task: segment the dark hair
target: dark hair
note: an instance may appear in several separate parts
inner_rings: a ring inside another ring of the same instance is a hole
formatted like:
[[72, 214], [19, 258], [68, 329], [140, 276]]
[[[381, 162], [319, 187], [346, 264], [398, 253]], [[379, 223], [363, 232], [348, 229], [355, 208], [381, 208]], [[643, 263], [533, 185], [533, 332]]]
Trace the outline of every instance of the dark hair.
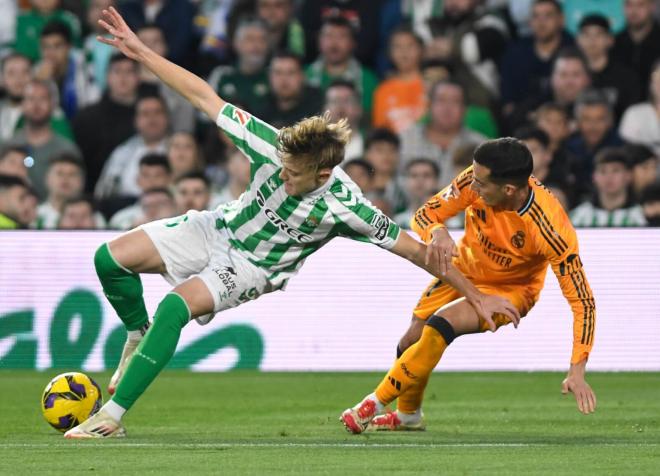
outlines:
[[114, 64], [125, 61], [130, 62], [137, 70], [138, 62], [126, 56], [121, 53], [117, 52], [117, 53], [112, 54], [109, 59], [108, 66], [108, 71]]
[[69, 198], [64, 201], [61, 211], [61, 215], [63, 215], [66, 208], [73, 205], [80, 203], [85, 203], [89, 205], [91, 209], [93, 215], [97, 210], [96, 204], [93, 199], [88, 195], [84, 194], [78, 196]]
[[474, 153], [474, 161], [479, 164], [488, 168], [490, 171], [489, 179], [497, 183], [505, 183], [509, 182], [519, 186], [526, 184], [533, 170], [533, 163], [531, 154], [528, 148], [519, 140], [511, 137], [505, 137], [486, 141], [478, 146]]
[[272, 55], [271, 59], [270, 64], [277, 59], [289, 59], [295, 61], [298, 65], [300, 69], [303, 69], [303, 59], [297, 54], [289, 50], [283, 49], [277, 51]]
[[642, 144], [629, 143], [621, 147], [626, 154], [630, 162], [633, 167], [640, 164], [652, 159], [658, 160], [658, 158], [652, 149]]
[[32, 63], [32, 60], [28, 57], [21, 53], [16, 52], [12, 52], [3, 57], [1, 63], [0, 70], [4, 70], [4, 68], [8, 62], [13, 60], [16, 59], [20, 59], [26, 61], [31, 67]]
[[153, 194], [157, 194], [161, 193], [167, 195], [172, 201], [174, 198], [172, 192], [169, 188], [163, 187], [154, 187], [156, 188], [151, 188], [146, 190], [142, 192], [141, 197], [141, 198], [147, 195]]
[[388, 40], [388, 47], [391, 48], [391, 44], [394, 36], [401, 34], [405, 34], [411, 36], [422, 50], [425, 47], [423, 39], [413, 30], [408, 22], [403, 22], [390, 32]]
[[149, 153], [142, 157], [139, 162], [139, 167], [148, 166], [158, 166], [162, 167], [169, 173], [171, 173], [171, 167], [167, 157], [165, 154], [155, 153]]
[[372, 166], [369, 162], [364, 159], [360, 158], [357, 158], [346, 161], [341, 167], [344, 170], [351, 166], [357, 166], [363, 169], [370, 177], [374, 175], [374, 170]]
[[537, 118], [539, 114], [540, 114], [552, 111], [562, 113], [568, 121], [569, 115], [567, 109], [563, 106], [557, 103], [553, 102], [545, 102], [535, 110], [534, 114]]
[[211, 184], [209, 179], [203, 172], [197, 171], [190, 171], [183, 174], [176, 179], [174, 183], [177, 185], [181, 182], [185, 180], [199, 180], [205, 183], [206, 188], [210, 188]]
[[29, 152], [27, 146], [14, 144], [8, 144], [0, 147], [0, 161], [4, 160], [10, 153], [15, 152], [21, 153], [27, 156], [29, 155]]
[[633, 167], [625, 151], [622, 147], [606, 147], [597, 152], [594, 159], [594, 166], [597, 167], [600, 165], [611, 163], [621, 163], [629, 170]]
[[81, 172], [85, 172], [85, 166], [82, 160], [76, 155], [69, 152], [64, 152], [50, 158], [48, 162], [48, 169], [59, 163], [66, 163], [74, 165], [79, 168]]
[[525, 126], [520, 128], [515, 131], [514, 136], [518, 139], [522, 141], [535, 140], [545, 148], [547, 148], [550, 144], [550, 140], [548, 135], [545, 131], [538, 127], [534, 126]]
[[593, 88], [589, 88], [582, 92], [576, 99], [574, 107], [574, 115], [577, 116], [580, 109], [586, 106], [601, 106], [605, 107], [610, 115], [612, 114], [612, 105], [603, 91]]
[[440, 168], [438, 164], [433, 160], [429, 158], [424, 157], [412, 158], [406, 165], [405, 168], [406, 175], [409, 174], [411, 168], [417, 165], [427, 165], [431, 167], [434, 175], [436, 179], [440, 177]]
[[40, 38], [43, 38], [47, 36], [56, 35], [63, 37], [67, 44], [72, 45], [72, 34], [70, 29], [68, 25], [62, 21], [58, 20], [53, 20], [46, 23], [46, 24], [41, 31]]
[[563, 10], [561, 4], [556, 0], [534, 0], [532, 7], [539, 4], [543, 4], [545, 3], [553, 5], [557, 11], [561, 14], [563, 14]]
[[353, 96], [359, 102], [361, 98], [360, 93], [353, 82], [345, 79], [334, 79], [330, 84], [326, 90], [326, 95], [329, 90], [333, 88], [345, 88], [350, 89]]
[[655, 202], [660, 202], [660, 183], [655, 182], [649, 185], [643, 189], [640, 195], [640, 201], [639, 199], [640, 204], [650, 203]]
[[162, 95], [152, 92], [146, 92], [148, 93], [139, 94], [136, 103], [136, 109], [141, 102], [146, 100], [153, 99], [158, 101], [161, 105], [166, 113], [169, 114], [169, 109], [166, 101]]
[[351, 23], [348, 19], [340, 15], [333, 15], [323, 19], [319, 32], [325, 27], [328, 26], [343, 28], [347, 29], [354, 40], [356, 39], [356, 33], [355, 29]]
[[400, 141], [399, 136], [394, 133], [388, 129], [384, 128], [376, 128], [371, 131], [368, 135], [365, 142], [364, 147], [365, 150], [369, 148], [373, 143], [378, 142], [386, 142], [392, 145], [399, 150], [400, 145]]
[[21, 178], [16, 176], [10, 175], [0, 174], [0, 192], [13, 187], [18, 186], [23, 187], [29, 189], [28, 184]]
[[465, 87], [460, 83], [454, 80], [450, 79], [443, 79], [436, 82], [430, 87], [429, 92], [428, 99], [429, 97], [429, 102], [432, 102], [433, 98], [436, 93], [437, 89], [443, 86], [450, 86], [459, 88], [462, 94], [463, 98], [463, 105], [466, 101], [466, 94]]
[[580, 33], [585, 28], [591, 26], [595, 26], [599, 27], [605, 31], [609, 34], [611, 34], [611, 27], [609, 19], [603, 15], [598, 13], [591, 13], [586, 15], [581, 19], [579, 23], [578, 30]]
[[554, 70], [559, 60], [564, 59], [569, 59], [576, 60], [580, 62], [586, 75], [591, 77], [591, 75], [587, 61], [584, 55], [578, 48], [574, 47], [566, 47], [561, 49], [553, 63], [552, 69]]

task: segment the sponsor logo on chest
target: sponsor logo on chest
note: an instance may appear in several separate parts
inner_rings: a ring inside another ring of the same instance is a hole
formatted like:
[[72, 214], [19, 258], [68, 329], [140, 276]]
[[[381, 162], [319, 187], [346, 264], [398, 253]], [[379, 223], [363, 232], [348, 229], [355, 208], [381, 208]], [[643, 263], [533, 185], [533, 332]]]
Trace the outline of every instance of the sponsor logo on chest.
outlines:
[[279, 230], [300, 243], [308, 243], [313, 241], [311, 236], [304, 233], [290, 225], [273, 210], [266, 206], [266, 201], [261, 191], [258, 191], [256, 196], [257, 204], [260, 206], [261, 210], [272, 224], [276, 226]]

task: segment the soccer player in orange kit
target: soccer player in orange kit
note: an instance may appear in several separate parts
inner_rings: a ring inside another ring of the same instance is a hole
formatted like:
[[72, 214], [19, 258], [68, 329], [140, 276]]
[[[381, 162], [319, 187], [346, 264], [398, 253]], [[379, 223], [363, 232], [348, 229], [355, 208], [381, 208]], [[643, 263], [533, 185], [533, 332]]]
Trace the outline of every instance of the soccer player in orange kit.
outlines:
[[[501, 296], [513, 303], [521, 316], [525, 316], [537, 301], [550, 263], [573, 313], [573, 348], [568, 374], [562, 384], [562, 393], [573, 392], [580, 412], [587, 414], [595, 410], [596, 396], [585, 380], [585, 366], [593, 344], [596, 316], [594, 299], [580, 260], [576, 233], [559, 201], [532, 175], [532, 157], [525, 145], [512, 137], [486, 141], [475, 150], [473, 164], [454, 179], [450, 185], [429, 200], [414, 216], [411, 226], [427, 244], [427, 261], [439, 260], [443, 275], [453, 269], [463, 274], [475, 287], [472, 291]], [[495, 329], [512, 321], [516, 328], [520, 318], [496, 314], [489, 320], [481, 319], [469, 303], [470, 296], [460, 294], [441, 279], [435, 279], [425, 290], [414, 311], [411, 326], [400, 341], [397, 360], [375, 391], [353, 407], [343, 412], [340, 419], [350, 433], [360, 433], [367, 430], [425, 430], [421, 406], [424, 391], [431, 373], [449, 344], [458, 336]], [[465, 234], [456, 246], [443, 222], [465, 209]], [[398, 398], [397, 411], [381, 414], [387, 405]]]

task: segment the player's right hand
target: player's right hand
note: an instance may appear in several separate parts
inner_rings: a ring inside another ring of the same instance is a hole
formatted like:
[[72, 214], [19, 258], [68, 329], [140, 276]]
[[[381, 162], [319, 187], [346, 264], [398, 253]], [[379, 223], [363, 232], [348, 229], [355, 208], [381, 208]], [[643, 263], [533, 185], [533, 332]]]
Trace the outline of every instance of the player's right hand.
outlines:
[[101, 36], [97, 36], [97, 40], [101, 42], [115, 47], [128, 57], [139, 62], [141, 52], [147, 48], [130, 28], [119, 13], [113, 6], [108, 9], [104, 9], [102, 13], [103, 17], [97, 21], [109, 34], [113, 35], [113, 39]]
[[425, 263], [428, 266], [439, 262], [440, 268], [440, 272], [443, 276], [447, 274], [453, 257], [458, 257], [458, 251], [456, 245], [446, 228], [442, 227], [437, 229], [432, 232], [432, 241], [427, 245]]
[[490, 330], [494, 333], [497, 328], [492, 316], [499, 313], [507, 316], [516, 329], [520, 321], [520, 314], [517, 308], [507, 299], [500, 296], [484, 294], [483, 293], [468, 300], [479, 316], [482, 319], [486, 322]]

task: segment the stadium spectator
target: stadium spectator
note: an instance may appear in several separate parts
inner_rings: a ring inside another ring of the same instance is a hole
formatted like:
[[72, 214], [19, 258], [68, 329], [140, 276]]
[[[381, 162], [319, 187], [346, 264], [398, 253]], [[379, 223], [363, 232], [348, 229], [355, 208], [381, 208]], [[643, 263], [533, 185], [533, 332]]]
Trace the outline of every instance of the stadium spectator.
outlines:
[[29, 59], [21, 54], [17, 53], [11, 53], [2, 60], [1, 69], [1, 78], [0, 82], [5, 92], [5, 97], [0, 100], [0, 143], [9, 140], [15, 132], [21, 116], [21, 104], [23, 97], [25, 86], [31, 78], [31, 63]]
[[319, 89], [305, 84], [305, 78], [301, 58], [292, 53], [283, 51], [275, 54], [271, 60], [269, 68], [269, 94], [255, 112], [258, 117], [277, 128], [289, 126], [304, 118], [318, 114], [321, 110], [323, 105], [323, 95]]
[[134, 134], [135, 105], [137, 100], [138, 72], [137, 63], [121, 54], [111, 56], [107, 72], [107, 89], [99, 101], [84, 108], [77, 114], [73, 121], [73, 130], [76, 142], [81, 149], [85, 162], [87, 172], [86, 181], [86, 191], [92, 192], [108, 158], [114, 149]]
[[645, 188], [642, 193], [640, 202], [643, 210], [643, 212], [647, 225], [653, 227], [660, 227], [660, 184], [654, 183]]
[[84, 170], [80, 158], [74, 155], [64, 153], [54, 157], [49, 161], [47, 174], [45, 179], [47, 191], [47, 199], [37, 207], [37, 217], [35, 225], [36, 229], [55, 229], [59, 220], [62, 207], [64, 201], [70, 198], [75, 197], [81, 194], [84, 186]]
[[553, 65], [549, 91], [539, 95], [531, 95], [522, 103], [515, 107], [514, 111], [508, 118], [508, 125], [514, 130], [530, 121], [534, 110], [544, 103], [553, 102], [563, 107], [569, 114], [572, 120], [574, 102], [577, 98], [590, 84], [589, 70], [586, 61], [579, 50], [571, 48], [560, 52]]
[[144, 191], [139, 201], [141, 213], [132, 224], [131, 228], [160, 219], [169, 218], [176, 216], [176, 208], [173, 195], [169, 188], [157, 188]]
[[260, 18], [268, 25], [268, 44], [275, 50], [286, 50], [291, 52], [301, 59], [305, 57], [305, 33], [301, 23], [294, 17], [295, 9], [294, 0], [256, 0], [256, 14]]
[[19, 15], [16, 23], [15, 50], [31, 59], [32, 61], [36, 61], [40, 59], [40, 45], [38, 40], [45, 25], [54, 20], [62, 22], [68, 27], [73, 45], [80, 45], [81, 30], [79, 21], [73, 14], [60, 8], [60, 0], [29, 0], [32, 8]]
[[[139, 162], [138, 174], [136, 183], [141, 192], [140, 198], [149, 190], [156, 189], [163, 189], [170, 186], [172, 179], [171, 169], [167, 158], [164, 154], [152, 153], [142, 157]], [[138, 220], [140, 222], [143, 211], [139, 199], [138, 201], [116, 212], [110, 220], [109, 224], [110, 228], [115, 229], [126, 230], [132, 228]]]
[[632, 168], [632, 189], [636, 199], [640, 198], [644, 189], [658, 180], [658, 165], [660, 165], [660, 158], [649, 148], [640, 144], [625, 144], [623, 149], [631, 164]]
[[607, 99], [599, 90], [587, 90], [580, 96], [575, 105], [575, 112], [577, 129], [568, 139], [566, 143], [567, 150], [572, 157], [576, 180], [577, 194], [583, 194], [589, 192], [589, 185], [594, 169], [594, 159], [598, 152], [605, 148], [622, 146], [623, 142], [613, 126], [613, 112]]
[[240, 150], [233, 148], [228, 154], [227, 168], [228, 176], [228, 180], [226, 185], [213, 193], [211, 200], [211, 209], [215, 209], [218, 205], [230, 202], [239, 198], [246, 190], [250, 182], [250, 163], [248, 159]]
[[190, 210], [200, 211], [209, 209], [211, 197], [210, 188], [210, 180], [201, 172], [189, 172], [175, 179], [174, 194], [177, 214], [184, 214]]
[[365, 195], [371, 193], [373, 188], [373, 180], [374, 170], [370, 163], [361, 158], [356, 158], [343, 162], [342, 167], [346, 173], [361, 190]]
[[[181, 131], [192, 132], [194, 128], [195, 115], [193, 106], [184, 98], [173, 90], [144, 67], [140, 67], [140, 83], [139, 92], [141, 96], [152, 95], [159, 95], [164, 98], [168, 108], [172, 131]], [[137, 36], [150, 48], [162, 56], [166, 56], [167, 52], [167, 42], [163, 32], [157, 25], [145, 25], [137, 31]]]
[[100, 215], [96, 210], [93, 202], [91, 198], [82, 196], [66, 199], [62, 206], [62, 211], [57, 228], [61, 230], [87, 230], [100, 229], [104, 228], [104, 222], [99, 219]]
[[168, 125], [167, 107], [163, 98], [155, 96], [139, 98], [136, 107], [135, 127], [138, 133], [121, 144], [112, 152], [103, 169], [95, 188], [95, 197], [99, 199], [115, 196], [138, 196], [141, 192], [141, 188], [137, 182], [140, 161], [147, 153], [154, 153], [165, 154], [167, 149]]
[[654, 0], [624, 0], [624, 13], [627, 27], [616, 36], [615, 43], [612, 54], [624, 64], [636, 71], [639, 82], [638, 89], [642, 93], [642, 98], [647, 97], [648, 93], [647, 87], [649, 83], [653, 64], [660, 58], [660, 26], [652, 14], [656, 7]]
[[506, 47], [509, 36], [508, 28], [502, 19], [488, 11], [480, 0], [444, 0], [443, 5], [443, 15], [429, 20], [433, 38], [426, 48], [426, 57], [446, 61], [453, 67], [452, 79], [463, 85], [468, 103], [495, 110], [499, 95], [499, 74], [497, 65]]
[[561, 3], [566, 22], [566, 28], [569, 33], [573, 35], [577, 35], [579, 31], [580, 23], [585, 17], [591, 14], [596, 14], [606, 19], [612, 32], [620, 32], [624, 27], [623, 0], [562, 0]]
[[251, 112], [257, 109], [268, 93], [268, 78], [266, 70], [266, 64], [269, 51], [268, 36], [268, 27], [263, 21], [255, 17], [244, 17], [238, 23], [232, 39], [232, 45], [237, 57], [234, 65], [222, 65], [215, 68], [209, 76], [208, 81], [216, 91], [230, 102], [240, 105]]
[[342, 17], [330, 17], [324, 21], [318, 35], [319, 39], [319, 57], [307, 67], [306, 74], [309, 84], [326, 91], [334, 81], [341, 79], [352, 83], [361, 98], [363, 111], [367, 117], [371, 116], [373, 94], [378, 84], [378, 79], [372, 71], [361, 65], [354, 55], [356, 45], [355, 38], [355, 33], [349, 21]]
[[607, 148], [600, 151], [596, 157], [593, 178], [595, 189], [594, 197], [576, 207], [570, 214], [571, 222], [577, 227], [622, 227], [645, 226], [645, 220], [641, 205], [635, 203], [630, 187], [632, 179], [631, 166], [622, 148]]
[[437, 164], [432, 160], [424, 158], [417, 158], [407, 162], [405, 173], [405, 191], [408, 202], [408, 205], [406, 209], [396, 214], [394, 220], [400, 226], [405, 229], [410, 229], [410, 222], [417, 211], [428, 200], [440, 189], [439, 183], [440, 171]]
[[452, 179], [451, 157], [458, 148], [467, 144], [480, 143], [485, 140], [485, 136], [467, 129], [463, 124], [466, 109], [464, 91], [460, 84], [449, 81], [442, 81], [435, 84], [430, 91], [430, 116], [427, 124], [415, 124], [401, 135], [401, 162], [400, 170], [404, 170], [408, 161], [420, 157], [425, 157], [433, 159], [441, 171], [440, 187], [447, 185]]
[[313, 61], [323, 47], [321, 44], [322, 40], [318, 34], [324, 27], [327, 21], [332, 21], [337, 18], [345, 20], [354, 33], [355, 41], [355, 57], [363, 64], [373, 65], [375, 62], [381, 25], [381, 1], [365, 0], [316, 0], [301, 2], [300, 10], [298, 16], [305, 31], [306, 49], [305, 63]]
[[600, 14], [591, 14], [584, 17], [579, 24], [579, 33], [577, 37], [577, 43], [589, 66], [592, 87], [602, 90], [610, 102], [614, 107], [615, 117], [620, 118], [626, 108], [639, 100], [638, 80], [634, 71], [617, 60], [610, 58], [610, 51], [614, 43], [614, 38], [611, 32], [608, 19]]
[[373, 129], [368, 136], [365, 145], [364, 158], [373, 168], [372, 188], [369, 198], [373, 199], [377, 198], [388, 203], [394, 215], [406, 209], [407, 202], [405, 193], [398, 180], [397, 173], [400, 160], [400, 142], [397, 135], [387, 129]]
[[374, 94], [373, 127], [387, 128], [399, 134], [422, 118], [426, 110], [426, 98], [424, 82], [421, 72], [421, 64], [424, 45], [421, 39], [411, 30], [407, 28], [399, 28], [392, 32], [389, 41], [389, 55], [395, 69], [392, 75], [378, 86]]
[[325, 93], [325, 104], [324, 109], [328, 111], [333, 122], [336, 122], [343, 118], [347, 118], [351, 131], [350, 139], [345, 148], [345, 160], [350, 160], [362, 156], [364, 149], [364, 134], [362, 127], [363, 109], [361, 105], [358, 92], [352, 82], [343, 80], [335, 80], [327, 89]]
[[40, 41], [41, 60], [35, 67], [34, 75], [37, 79], [54, 81], [58, 85], [59, 95], [59, 103], [67, 118], [71, 120], [80, 108], [97, 100], [100, 96], [100, 91], [89, 74], [82, 54], [77, 50], [73, 49], [71, 33], [67, 25], [60, 21], [51, 21], [45, 25], [41, 32]]
[[189, 55], [194, 37], [193, 32], [194, 4], [188, 0], [125, 0], [118, 3], [119, 10], [130, 28], [136, 31], [149, 24], [153, 24], [162, 30], [167, 41], [167, 58], [178, 64], [185, 64], [189, 59]]
[[26, 182], [18, 177], [6, 175], [0, 175], [0, 230], [26, 228], [29, 223], [26, 218], [26, 210], [29, 206], [29, 199], [30, 193]]
[[167, 156], [173, 178], [175, 181], [181, 176], [190, 172], [197, 172], [203, 170], [203, 160], [201, 156], [201, 152], [194, 137], [190, 133], [184, 132], [177, 132], [172, 135], [169, 141], [167, 149]]
[[10, 142], [13, 145], [26, 146], [30, 156], [33, 160], [27, 164], [29, 168], [28, 172], [31, 183], [40, 199], [46, 197], [46, 189], [44, 180], [50, 158], [59, 154], [68, 152], [80, 157], [80, 153], [76, 145], [69, 140], [55, 133], [51, 125], [52, 114], [57, 103], [57, 88], [51, 81], [30, 80], [26, 86], [22, 104], [22, 112], [24, 119], [24, 127], [14, 134]]
[[522, 38], [510, 44], [503, 55], [501, 62], [501, 98], [504, 114], [508, 115], [513, 112], [515, 104], [521, 103], [531, 95], [538, 95], [548, 90], [553, 64], [560, 50], [573, 44], [573, 40], [564, 30], [564, 18], [560, 3], [555, 0], [535, 0], [532, 6], [530, 22], [532, 36]]
[[622, 138], [628, 141], [643, 144], [651, 148], [657, 156], [660, 156], [660, 59], [654, 65], [649, 87], [650, 94], [648, 102], [641, 103], [633, 105], [626, 110], [620, 122], [619, 132]]
[[532, 155], [533, 163], [533, 170], [532, 174], [548, 188], [549, 188], [562, 204], [566, 211], [570, 208], [572, 196], [570, 193], [574, 188], [575, 184], [575, 177], [566, 160], [555, 160], [550, 144], [550, 139], [547, 133], [543, 129], [533, 126], [529, 126], [520, 129], [515, 133], [515, 137], [523, 142], [527, 147]]
[[15, 176], [20, 178], [29, 183], [28, 170], [26, 166], [26, 159], [29, 155], [27, 149], [24, 147], [16, 145], [7, 145], [0, 148], [0, 175], [6, 175]]
[[105, 90], [109, 64], [113, 53], [112, 47], [96, 40], [97, 35], [105, 36], [105, 30], [98, 24], [98, 20], [101, 16], [103, 10], [115, 5], [115, 0], [89, 0], [89, 4], [85, 16], [85, 28], [87, 34], [83, 41], [83, 52], [86, 62], [89, 76], [102, 92]]

